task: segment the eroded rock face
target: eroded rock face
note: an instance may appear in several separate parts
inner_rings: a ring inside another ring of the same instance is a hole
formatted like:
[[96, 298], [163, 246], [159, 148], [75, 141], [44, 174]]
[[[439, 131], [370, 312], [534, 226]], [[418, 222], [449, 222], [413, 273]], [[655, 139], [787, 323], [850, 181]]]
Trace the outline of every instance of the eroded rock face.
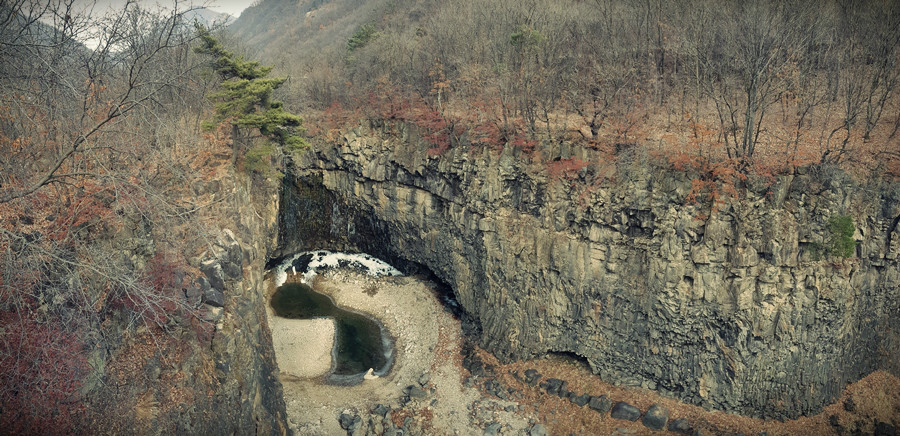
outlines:
[[217, 233], [209, 235], [209, 250], [194, 261], [201, 273], [187, 277], [181, 272], [175, 282], [185, 284], [184, 294], [188, 302], [207, 323], [192, 323], [191, 319], [170, 323], [167, 332], [151, 339], [144, 326], [134, 329], [127, 324], [111, 321], [111, 337], [121, 338], [98, 358], [92, 357], [93, 377], [100, 381], [87, 386], [84, 395], [91, 414], [101, 416], [96, 422], [86, 421], [79, 433], [96, 434], [189, 434], [218, 435], [233, 434], [282, 435], [288, 432], [286, 410], [265, 311], [267, 303], [263, 286], [264, 263], [273, 248], [276, 225], [276, 197], [258, 198], [259, 208], [254, 204], [249, 178], [239, 177], [226, 183], [221, 192], [235, 200], [217, 204], [223, 226]]
[[[578, 182], [549, 180], [543, 165], [523, 163], [509, 146], [502, 153], [456, 148], [439, 157], [431, 156], [415, 131], [400, 123], [348, 133], [340, 145], [318, 145], [298, 162], [298, 170], [289, 180], [283, 202], [280, 245], [287, 251], [325, 247], [358, 249], [395, 262], [409, 261], [424, 265], [453, 288], [464, 309], [482, 324], [482, 344], [503, 359], [523, 359], [551, 351], [572, 352], [584, 357], [600, 377], [617, 384], [645, 386], [688, 402], [747, 415], [786, 418], [817, 412], [847, 384], [878, 368], [898, 373], [895, 356], [900, 354], [900, 231], [894, 223], [900, 214], [900, 186], [860, 187], [839, 174], [803, 172], [743, 191], [743, 200], [717, 207], [684, 204], [691, 185], [688, 176], [653, 169], [636, 157], [621, 157], [614, 177], [601, 180], [580, 174]], [[830, 216], [851, 215], [857, 227], [858, 258], [847, 260], [814, 260], [811, 247], [824, 241]], [[599, 159], [590, 152], [554, 145], [553, 156]]]

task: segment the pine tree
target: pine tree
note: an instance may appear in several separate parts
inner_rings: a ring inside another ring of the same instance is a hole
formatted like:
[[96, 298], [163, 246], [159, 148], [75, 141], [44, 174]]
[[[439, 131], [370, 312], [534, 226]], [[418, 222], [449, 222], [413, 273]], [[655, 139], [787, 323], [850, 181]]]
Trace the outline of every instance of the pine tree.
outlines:
[[273, 91], [286, 81], [286, 77], [269, 77], [272, 67], [264, 66], [254, 61], [247, 61], [228, 50], [203, 26], [196, 25], [202, 44], [194, 48], [196, 52], [214, 57], [213, 64], [215, 71], [223, 80], [219, 89], [208, 96], [216, 102], [214, 123], [210, 123], [209, 128], [219, 123], [226, 122], [232, 126], [234, 150], [233, 161], [247, 145], [248, 139], [244, 134], [249, 130], [256, 130], [264, 138], [264, 142], [258, 143], [244, 154], [246, 168], [267, 176], [280, 175], [270, 164], [273, 155], [291, 154], [306, 147], [308, 143], [299, 135], [302, 131], [302, 118], [285, 110], [281, 101], [272, 100]]

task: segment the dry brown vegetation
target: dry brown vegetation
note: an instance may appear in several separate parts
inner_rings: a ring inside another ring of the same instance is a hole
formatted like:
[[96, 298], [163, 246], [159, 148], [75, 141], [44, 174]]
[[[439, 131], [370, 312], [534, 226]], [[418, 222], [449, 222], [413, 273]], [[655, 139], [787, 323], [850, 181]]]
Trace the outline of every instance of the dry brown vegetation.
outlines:
[[[292, 103], [310, 113], [312, 134], [324, 134], [354, 125], [360, 118], [404, 120], [425, 129], [436, 154], [457, 146], [520, 147], [548, 162], [564, 158], [549, 151], [553, 143], [572, 142], [606, 151], [610, 161], [624, 148], [636, 146], [677, 170], [694, 172], [701, 184], [740, 185], [745, 177], [790, 174], [796, 167], [811, 164], [837, 165], [863, 178], [900, 175], [900, 7], [889, 1], [809, 3], [800, 1], [726, 2], [639, 1], [455, 0], [435, 4], [406, 0], [367, 3], [370, 18], [353, 8], [353, 0], [328, 2], [305, 1], [278, 11], [286, 18], [271, 17], [274, 25], [266, 44], [256, 45], [264, 57], [282, 59], [281, 71], [291, 74]], [[258, 4], [257, 11], [272, 14], [271, 1]], [[345, 33], [349, 24], [356, 31], [348, 37]], [[327, 45], [325, 35], [337, 41]]]
[[[97, 430], [99, 423], [128, 422], [125, 411], [140, 403], [146, 419], [193, 395], [185, 390], [178, 370], [190, 354], [185, 347], [209, 341], [211, 326], [183, 291], [199, 273], [190, 260], [208, 248], [222, 226], [220, 211], [229, 198], [217, 188], [233, 173], [229, 141], [221, 132], [201, 133], [200, 122], [210, 111], [204, 94], [217, 83], [200, 73], [205, 61], [192, 54], [193, 34], [182, 19], [183, 10], [147, 10], [134, 3], [104, 16], [90, 15], [81, 2], [21, 0], [0, 4], [0, 304], [0, 432], [28, 434]], [[165, 368], [158, 382], [162, 404], [146, 401], [131, 404], [128, 390], [103, 385], [104, 381], [130, 387], [135, 375], [152, 369], [156, 364]], [[88, 49], [78, 41], [99, 30], [103, 37], [96, 49]], [[123, 406], [119, 415], [99, 413], [101, 404]]]

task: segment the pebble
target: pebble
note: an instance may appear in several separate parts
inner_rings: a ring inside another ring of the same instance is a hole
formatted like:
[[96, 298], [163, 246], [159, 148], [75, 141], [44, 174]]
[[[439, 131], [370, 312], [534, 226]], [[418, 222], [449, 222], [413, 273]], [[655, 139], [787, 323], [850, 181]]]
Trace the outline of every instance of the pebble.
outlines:
[[500, 423], [494, 423], [487, 426], [484, 430], [484, 435], [489, 436], [493, 436], [498, 435], [500, 430], [502, 426]]
[[541, 424], [536, 424], [530, 429], [529, 433], [529, 436], [547, 436], [548, 434], [547, 430], [545, 426]]

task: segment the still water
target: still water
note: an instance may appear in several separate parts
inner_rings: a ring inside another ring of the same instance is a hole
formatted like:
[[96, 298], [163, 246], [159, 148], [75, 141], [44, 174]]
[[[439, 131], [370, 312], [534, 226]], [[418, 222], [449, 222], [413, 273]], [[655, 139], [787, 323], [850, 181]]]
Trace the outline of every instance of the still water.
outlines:
[[288, 283], [277, 288], [270, 301], [272, 309], [279, 316], [293, 319], [334, 318], [336, 328], [335, 346], [333, 352], [333, 375], [340, 376], [360, 375], [372, 367], [377, 375], [385, 372], [390, 362], [390, 346], [379, 324], [371, 318], [338, 307], [330, 297], [316, 292], [307, 285], [299, 283]]

